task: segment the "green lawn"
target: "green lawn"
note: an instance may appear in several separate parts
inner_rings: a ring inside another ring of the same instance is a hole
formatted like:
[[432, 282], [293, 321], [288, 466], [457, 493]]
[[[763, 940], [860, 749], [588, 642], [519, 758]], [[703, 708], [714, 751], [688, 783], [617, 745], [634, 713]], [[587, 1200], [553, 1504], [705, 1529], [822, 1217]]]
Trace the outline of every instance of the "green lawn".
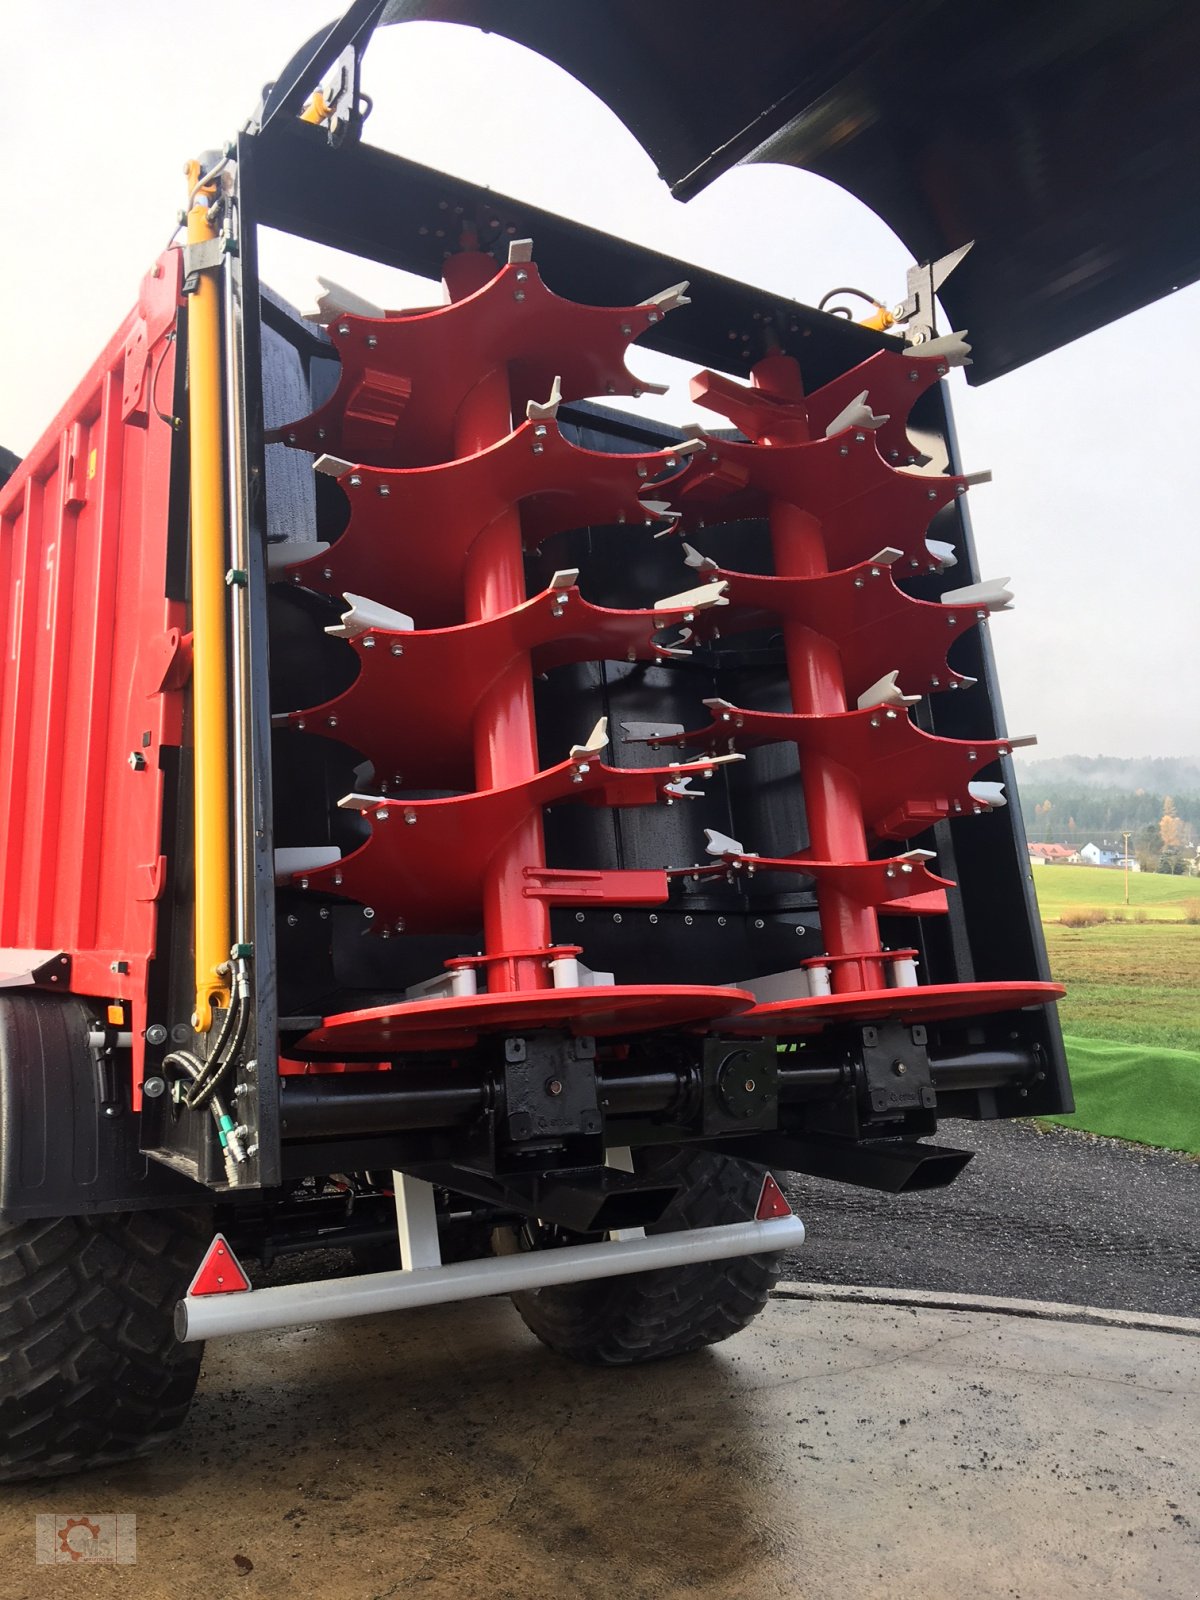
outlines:
[[1111, 915], [1134, 920], [1140, 911], [1151, 921], [1183, 920], [1189, 900], [1200, 909], [1200, 879], [1152, 873], [1130, 873], [1129, 878], [1129, 907], [1124, 905], [1125, 875], [1121, 870], [1082, 866], [1046, 865], [1031, 868], [1043, 921], [1057, 920], [1065, 909], [1101, 907]]
[[[1144, 925], [1112, 924], [1073, 930], [1051, 922], [1044, 926], [1052, 974], [1069, 991], [1059, 1007], [1064, 1031], [1068, 1034], [1200, 1052], [1200, 927], [1155, 920]], [[1045, 868], [1046, 875], [1094, 870], [1096, 876], [1106, 876], [1102, 869]]]

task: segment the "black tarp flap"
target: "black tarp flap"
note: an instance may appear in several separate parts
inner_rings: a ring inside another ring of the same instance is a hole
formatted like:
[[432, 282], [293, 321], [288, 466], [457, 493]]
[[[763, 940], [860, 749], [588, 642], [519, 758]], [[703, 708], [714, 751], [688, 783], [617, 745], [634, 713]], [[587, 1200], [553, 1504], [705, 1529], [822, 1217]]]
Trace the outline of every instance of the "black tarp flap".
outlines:
[[977, 246], [940, 292], [946, 315], [975, 336], [974, 383], [986, 382], [1200, 277], [1200, 7], [1191, 0], [944, 0], [650, 0], [388, 0], [382, 21], [438, 20], [498, 32], [556, 62], [606, 102], [646, 148], [675, 195], [686, 200], [739, 161], [775, 161], [818, 172], [860, 198], [891, 226], [917, 260], [935, 259], [973, 238]]

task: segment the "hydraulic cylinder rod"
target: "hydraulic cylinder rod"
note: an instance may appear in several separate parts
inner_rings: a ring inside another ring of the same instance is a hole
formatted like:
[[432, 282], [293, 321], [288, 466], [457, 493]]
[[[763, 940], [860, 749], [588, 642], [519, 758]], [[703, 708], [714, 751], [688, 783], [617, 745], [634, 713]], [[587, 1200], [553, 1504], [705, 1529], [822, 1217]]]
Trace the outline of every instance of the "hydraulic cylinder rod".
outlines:
[[[220, 268], [201, 268], [188, 311], [188, 363], [192, 633], [195, 914], [195, 1027], [203, 1034], [212, 1027], [213, 1007], [229, 1005], [228, 966], [231, 948], [228, 669], [223, 408], [222, 404]], [[217, 237], [209, 212], [214, 190], [200, 190], [200, 163], [190, 162], [187, 169], [192, 202], [187, 217], [188, 245], [201, 245]]]

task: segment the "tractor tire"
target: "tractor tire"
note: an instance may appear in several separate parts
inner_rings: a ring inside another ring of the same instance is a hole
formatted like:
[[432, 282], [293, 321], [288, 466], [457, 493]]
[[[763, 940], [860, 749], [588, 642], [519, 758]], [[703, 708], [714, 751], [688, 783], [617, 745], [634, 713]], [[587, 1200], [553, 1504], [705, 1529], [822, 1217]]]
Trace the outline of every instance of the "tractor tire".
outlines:
[[[528, 1328], [548, 1347], [562, 1355], [590, 1365], [611, 1366], [648, 1362], [682, 1355], [725, 1340], [748, 1326], [765, 1306], [782, 1268], [780, 1254], [765, 1254], [663, 1269], [586, 1283], [560, 1285], [513, 1295], [513, 1303]], [[680, 1182], [683, 1187], [648, 1233], [663, 1233], [750, 1220], [754, 1217], [765, 1169], [738, 1159], [691, 1148], [674, 1152], [655, 1172]]]
[[211, 1236], [211, 1217], [197, 1210], [144, 1210], [119, 1214], [18, 1221], [0, 1225], [0, 1481], [46, 1478], [123, 1461], [157, 1448], [183, 1424], [196, 1386], [204, 1346], [176, 1342], [173, 1309], [188, 1287]]

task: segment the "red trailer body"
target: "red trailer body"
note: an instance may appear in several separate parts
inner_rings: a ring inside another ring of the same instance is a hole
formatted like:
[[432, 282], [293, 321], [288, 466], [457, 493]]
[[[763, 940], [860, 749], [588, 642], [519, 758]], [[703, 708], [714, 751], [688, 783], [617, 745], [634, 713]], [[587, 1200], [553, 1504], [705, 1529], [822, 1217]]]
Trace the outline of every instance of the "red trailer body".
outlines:
[[181, 254], [164, 253], [142, 284], [137, 304], [18, 471], [0, 491], [0, 762], [6, 777], [0, 795], [0, 981], [123, 1002], [122, 1027], [132, 1028], [135, 1086], [141, 1083], [146, 986], [167, 866], [162, 843], [165, 776], [160, 752], [181, 745], [187, 652], [185, 597], [167, 598], [166, 571], [173, 423], [158, 410], [174, 393]]

